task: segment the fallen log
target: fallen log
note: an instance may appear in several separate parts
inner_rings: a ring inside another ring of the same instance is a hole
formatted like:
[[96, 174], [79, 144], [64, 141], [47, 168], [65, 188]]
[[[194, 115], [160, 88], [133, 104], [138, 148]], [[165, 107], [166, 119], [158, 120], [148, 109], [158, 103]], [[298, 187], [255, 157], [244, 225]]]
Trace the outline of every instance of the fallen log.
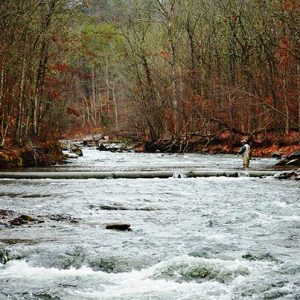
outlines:
[[169, 171], [137, 171], [127, 172], [123, 171], [115, 172], [0, 172], [0, 179], [8, 178], [15, 179], [93, 179], [91, 178], [100, 179], [117, 179], [122, 178], [126, 179], [147, 178], [181, 178], [204, 177], [239, 177], [243, 176], [252, 177], [259, 177], [272, 176], [276, 174], [276, 171], [257, 171], [253, 170], [245, 171], [236, 171], [232, 170], [228, 171], [184, 171], [173, 170]]

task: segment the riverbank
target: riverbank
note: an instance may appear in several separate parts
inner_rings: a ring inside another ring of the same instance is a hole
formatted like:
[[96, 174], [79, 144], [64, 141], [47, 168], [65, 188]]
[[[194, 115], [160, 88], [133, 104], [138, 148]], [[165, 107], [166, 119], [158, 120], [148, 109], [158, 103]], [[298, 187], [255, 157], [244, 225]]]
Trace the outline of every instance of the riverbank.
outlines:
[[65, 160], [65, 157], [58, 142], [47, 142], [49, 143], [38, 144], [40, 145], [29, 147], [29, 146], [21, 148], [19, 147], [9, 147], [0, 149], [0, 168], [3, 169], [19, 168], [30, 167], [38, 167], [49, 166], [62, 161]]
[[237, 154], [241, 146], [241, 139], [247, 139], [251, 145], [252, 157], [284, 157], [295, 151], [300, 151], [299, 136], [298, 132], [292, 132], [288, 135], [264, 134], [260, 134], [252, 137], [246, 136], [234, 135], [227, 131], [223, 131], [218, 134], [207, 136], [202, 136], [196, 134], [177, 139], [163, 139], [156, 141], [147, 141], [143, 143], [139, 143], [135, 146], [135, 150], [141, 152], [162, 152], [181, 153], [186, 152], [191, 153], [214, 154]]
[[[295, 151], [300, 151], [300, 143], [299, 132], [293, 130], [288, 134], [262, 133], [251, 136], [233, 134], [233, 133], [226, 130], [221, 131], [217, 133], [204, 135], [199, 132], [193, 132], [176, 137], [172, 136], [167, 136], [154, 141], [137, 139], [134, 135], [126, 132], [121, 134], [114, 132], [106, 132], [101, 128], [86, 128], [82, 131], [70, 131], [65, 134], [63, 138], [73, 140], [80, 141], [95, 142], [97, 138], [93, 140], [93, 137], [101, 136], [109, 138], [109, 142], [118, 142], [130, 144], [136, 152], [144, 152], [153, 153], [157, 152], [168, 153], [191, 153], [214, 154], [236, 154], [241, 146], [241, 139], [249, 139], [251, 144], [252, 151], [252, 155], [256, 157], [271, 157], [275, 154], [283, 156], [286, 156]], [[104, 142], [100, 140], [99, 143]]]
[[[300, 152], [299, 137], [298, 132], [291, 132], [289, 135], [261, 134], [251, 137], [234, 135], [227, 131], [223, 131], [218, 134], [203, 136], [195, 133], [185, 137], [160, 139], [156, 141], [139, 141], [115, 134], [104, 134], [94, 130], [89, 133], [83, 132], [70, 133], [69, 136], [65, 136], [65, 138], [84, 146], [95, 146], [104, 148], [102, 143], [120, 143], [127, 144], [119, 151], [125, 151], [129, 149], [139, 153], [189, 153], [210, 154], [214, 155], [219, 154], [237, 154], [241, 146], [241, 139], [247, 138], [250, 139], [252, 156], [264, 158], [271, 157], [281, 158], [288, 157], [291, 153]], [[22, 148], [10, 147], [0, 150], [0, 169], [7, 169], [27, 167], [40, 167], [53, 165], [66, 159], [62, 151], [63, 147], [62, 143], [54, 142], [50, 142]], [[114, 151], [110, 148], [107, 148], [108, 151]]]

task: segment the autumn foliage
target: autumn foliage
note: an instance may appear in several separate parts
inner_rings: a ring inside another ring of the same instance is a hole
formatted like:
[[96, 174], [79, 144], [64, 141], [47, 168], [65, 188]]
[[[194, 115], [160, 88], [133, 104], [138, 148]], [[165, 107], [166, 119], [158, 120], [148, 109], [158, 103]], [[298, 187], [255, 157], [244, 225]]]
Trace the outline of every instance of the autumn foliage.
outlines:
[[285, 136], [300, 132], [300, 45], [299, 41], [300, 15], [299, 1], [294, 0], [254, 1], [197, 1], [193, 0], [107, 1], [75, 1], [72, 6], [68, 0], [34, 0], [22, 1], [13, 0], [0, 2], [0, 147], [11, 143], [22, 146], [37, 140], [57, 139], [69, 131], [90, 128], [101, 128], [105, 131], [129, 135], [137, 139], [149, 140], [170, 139], [187, 139], [191, 137], [217, 137], [224, 131], [230, 133], [232, 142], [236, 137], [245, 136], [257, 137], [261, 135]]

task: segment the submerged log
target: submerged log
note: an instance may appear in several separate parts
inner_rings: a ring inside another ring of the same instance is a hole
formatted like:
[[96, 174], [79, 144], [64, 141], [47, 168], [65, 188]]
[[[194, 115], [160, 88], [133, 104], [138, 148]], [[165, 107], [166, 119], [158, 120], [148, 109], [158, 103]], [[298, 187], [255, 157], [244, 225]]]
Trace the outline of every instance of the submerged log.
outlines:
[[100, 179], [111, 179], [126, 178], [130, 179], [143, 178], [173, 178], [171, 177], [180, 178], [203, 177], [241, 177], [239, 176], [257, 177], [272, 176], [277, 172], [275, 171], [234, 171], [196, 171], [180, 172], [173, 170], [175, 171], [145, 171], [123, 172], [0, 172], [0, 178], [27, 179], [87, 179], [91, 178]]

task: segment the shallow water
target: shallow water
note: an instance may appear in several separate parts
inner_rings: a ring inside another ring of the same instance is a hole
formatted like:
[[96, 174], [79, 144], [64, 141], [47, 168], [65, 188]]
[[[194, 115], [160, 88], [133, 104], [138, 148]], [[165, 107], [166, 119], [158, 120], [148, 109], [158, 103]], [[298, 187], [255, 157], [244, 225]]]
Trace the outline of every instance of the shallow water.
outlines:
[[[242, 160], [241, 156], [227, 155], [213, 155], [185, 154], [151, 153], [124, 153], [99, 151], [95, 149], [85, 148], [87, 149], [83, 149], [83, 156], [76, 159], [69, 159], [67, 164], [58, 165], [49, 169], [45, 168], [41, 169], [37, 168], [28, 168], [27, 171], [37, 170], [46, 171], [120, 171], [129, 171], [178, 170], [198, 171], [213, 170], [242, 170]], [[253, 157], [251, 161], [251, 170], [264, 170], [273, 167], [278, 160], [271, 158], [257, 158]]]
[[[212, 177], [208, 178], [132, 179], [96, 179], [58, 180], [48, 179], [26, 180], [0, 179], [0, 209], [10, 210], [19, 215], [25, 214], [44, 221], [44, 223], [10, 227], [0, 226], [0, 299], [163, 299], [300, 299], [300, 184], [295, 181], [278, 181], [271, 177], [265, 178], [241, 177], [237, 178]], [[171, 169], [175, 171], [202, 169], [239, 169], [241, 160], [233, 156], [161, 155], [157, 154], [143, 155], [98, 152], [86, 150], [83, 157], [65, 166], [56, 166], [54, 170], [152, 170]], [[123, 232], [104, 229], [107, 223], [130, 223], [133, 231]], [[271, 165], [273, 160], [252, 160], [252, 169], [264, 169]]]

